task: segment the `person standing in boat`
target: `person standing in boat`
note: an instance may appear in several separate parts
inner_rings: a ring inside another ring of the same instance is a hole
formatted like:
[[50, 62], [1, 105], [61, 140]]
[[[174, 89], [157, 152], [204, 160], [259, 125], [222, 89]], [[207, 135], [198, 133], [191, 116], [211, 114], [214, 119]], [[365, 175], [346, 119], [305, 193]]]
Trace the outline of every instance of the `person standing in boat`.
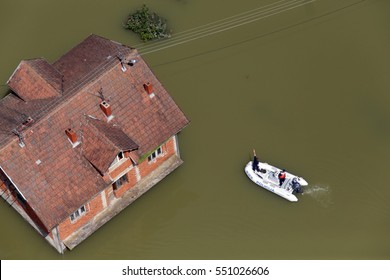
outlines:
[[252, 167], [253, 171], [255, 171], [259, 172], [260, 170], [258, 165], [259, 163], [258, 158], [257, 158], [255, 150], [253, 150], [254, 156], [252, 163]]
[[286, 173], [285, 171], [287, 170], [283, 169], [279, 174], [278, 176], [279, 180], [279, 186], [283, 186], [282, 185], [284, 182], [286, 178]]

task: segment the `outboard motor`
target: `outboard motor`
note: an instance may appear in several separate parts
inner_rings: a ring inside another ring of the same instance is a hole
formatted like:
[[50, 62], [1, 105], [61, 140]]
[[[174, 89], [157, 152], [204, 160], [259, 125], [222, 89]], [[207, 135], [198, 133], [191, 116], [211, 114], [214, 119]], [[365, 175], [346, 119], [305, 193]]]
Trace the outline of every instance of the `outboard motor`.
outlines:
[[298, 178], [296, 177], [294, 177], [292, 181], [292, 187], [294, 192], [299, 193], [303, 193], [303, 191], [299, 182], [298, 183]]

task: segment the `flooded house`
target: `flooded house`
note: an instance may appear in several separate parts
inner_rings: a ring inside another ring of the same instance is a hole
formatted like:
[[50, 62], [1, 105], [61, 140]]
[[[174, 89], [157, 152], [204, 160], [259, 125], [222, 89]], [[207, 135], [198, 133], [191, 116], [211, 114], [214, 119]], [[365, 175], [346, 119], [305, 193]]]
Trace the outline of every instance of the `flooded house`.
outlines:
[[7, 82], [11, 92], [0, 101], [0, 192], [2, 197], [60, 253], [74, 248], [118, 213], [182, 164], [179, 151], [178, 134], [190, 122], [145, 62], [135, 49], [96, 35], [91, 35], [52, 64], [42, 58], [21, 61]]

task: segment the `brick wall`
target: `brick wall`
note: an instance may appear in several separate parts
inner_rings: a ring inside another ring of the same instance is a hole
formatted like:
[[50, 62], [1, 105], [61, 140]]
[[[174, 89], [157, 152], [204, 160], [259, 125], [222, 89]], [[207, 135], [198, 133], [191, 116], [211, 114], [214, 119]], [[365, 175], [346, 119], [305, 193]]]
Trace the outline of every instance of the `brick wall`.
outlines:
[[[127, 175], [127, 183], [123, 185], [118, 189], [114, 191], [115, 197], [119, 197], [123, 195], [127, 191], [131, 188], [135, 186], [137, 182], [137, 170], [139, 173], [140, 179], [141, 179], [149, 174], [154, 170], [162, 163], [173, 155], [175, 154], [175, 137], [171, 137], [170, 139], [161, 146], [163, 153], [153, 160], [154, 161], [149, 162], [147, 158], [142, 161], [139, 165], [131, 168]], [[118, 179], [118, 176], [122, 174], [125, 169], [129, 167], [128, 163], [121, 165], [110, 173], [111, 178]], [[131, 162], [130, 160], [127, 161]]]
[[110, 171], [109, 174], [111, 178], [115, 181], [115, 179], [119, 177], [125, 170], [131, 168], [132, 166], [132, 164], [129, 158], [127, 158], [123, 160], [123, 162], [115, 168]]
[[[23, 216], [22, 211], [32, 220], [28, 221], [35, 224], [40, 230], [42, 234], [48, 233], [48, 231], [35, 212], [30, 206], [26, 200], [22, 202], [18, 199], [17, 194], [18, 192], [2, 171], [0, 169], [0, 191], [4, 199], [18, 211]], [[11, 189], [10, 191], [9, 186]], [[24, 218], [27, 219], [27, 217]]]
[[7, 188], [5, 184], [1, 179], [0, 177], [0, 192], [2, 193], [7, 191]]
[[176, 153], [175, 144], [176, 146], [175, 137], [173, 136], [161, 146], [163, 153], [153, 160], [149, 162], [147, 158], [136, 166], [132, 166], [132, 162], [128, 158], [122, 161], [120, 164], [110, 171], [109, 175], [114, 180], [125, 174], [127, 175], [127, 182], [116, 190], [114, 190], [112, 185], [109, 186], [98, 195], [85, 205], [87, 210], [83, 215], [76, 220], [72, 222], [70, 217], [59, 225], [59, 231], [61, 240], [66, 239], [71, 234], [92, 219], [105, 208], [102, 198], [103, 194], [107, 206], [109, 205], [113, 195], [117, 198], [121, 196], [134, 186], [137, 184], [137, 168], [141, 179], [149, 174], [166, 160]]
[[115, 190], [114, 189], [114, 194], [117, 198], [121, 196], [127, 191], [131, 188], [135, 186], [137, 182], [136, 167], [134, 167], [126, 174], [127, 176], [127, 183], [123, 185], [119, 188]]
[[142, 161], [138, 166], [140, 172], [141, 178], [146, 176], [152, 172], [154, 170], [162, 163], [176, 153], [175, 148], [175, 137], [173, 136], [166, 142], [161, 146], [162, 148], [163, 154], [158, 156], [157, 158], [150, 162], [149, 162], [147, 158]]
[[[63, 240], [66, 238], [76, 230], [83, 226], [84, 225], [95, 216], [100, 212], [103, 210], [103, 204], [101, 196], [101, 193], [96, 196], [89, 202], [85, 204], [86, 210], [86, 212], [82, 214], [82, 216], [78, 218], [74, 221], [72, 222], [69, 216], [69, 218], [68, 218], [59, 225], [59, 232], [61, 240]], [[105, 191], [103, 191], [104, 196], [105, 195]]]
[[0, 190], [2, 194], [4, 192], [9, 194], [8, 189], [6, 183], [6, 181], [9, 181], [5, 174], [4, 174], [2, 170], [0, 170]]

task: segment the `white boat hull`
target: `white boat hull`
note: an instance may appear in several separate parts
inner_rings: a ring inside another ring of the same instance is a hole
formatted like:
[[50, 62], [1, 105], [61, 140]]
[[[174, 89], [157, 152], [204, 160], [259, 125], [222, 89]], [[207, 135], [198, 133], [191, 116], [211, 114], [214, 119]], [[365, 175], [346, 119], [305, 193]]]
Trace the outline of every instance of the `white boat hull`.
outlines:
[[292, 182], [293, 178], [297, 178], [298, 181], [301, 186], [305, 186], [309, 184], [302, 178], [294, 175], [290, 173], [286, 172], [286, 179], [282, 185], [283, 186], [279, 186], [279, 182], [278, 175], [282, 170], [266, 163], [259, 162], [258, 167], [259, 165], [260, 172], [252, 170], [252, 160], [245, 166], [245, 171], [247, 175], [253, 182], [269, 191], [274, 193], [292, 202], [298, 201], [298, 198], [294, 195], [294, 191], [292, 187]]

